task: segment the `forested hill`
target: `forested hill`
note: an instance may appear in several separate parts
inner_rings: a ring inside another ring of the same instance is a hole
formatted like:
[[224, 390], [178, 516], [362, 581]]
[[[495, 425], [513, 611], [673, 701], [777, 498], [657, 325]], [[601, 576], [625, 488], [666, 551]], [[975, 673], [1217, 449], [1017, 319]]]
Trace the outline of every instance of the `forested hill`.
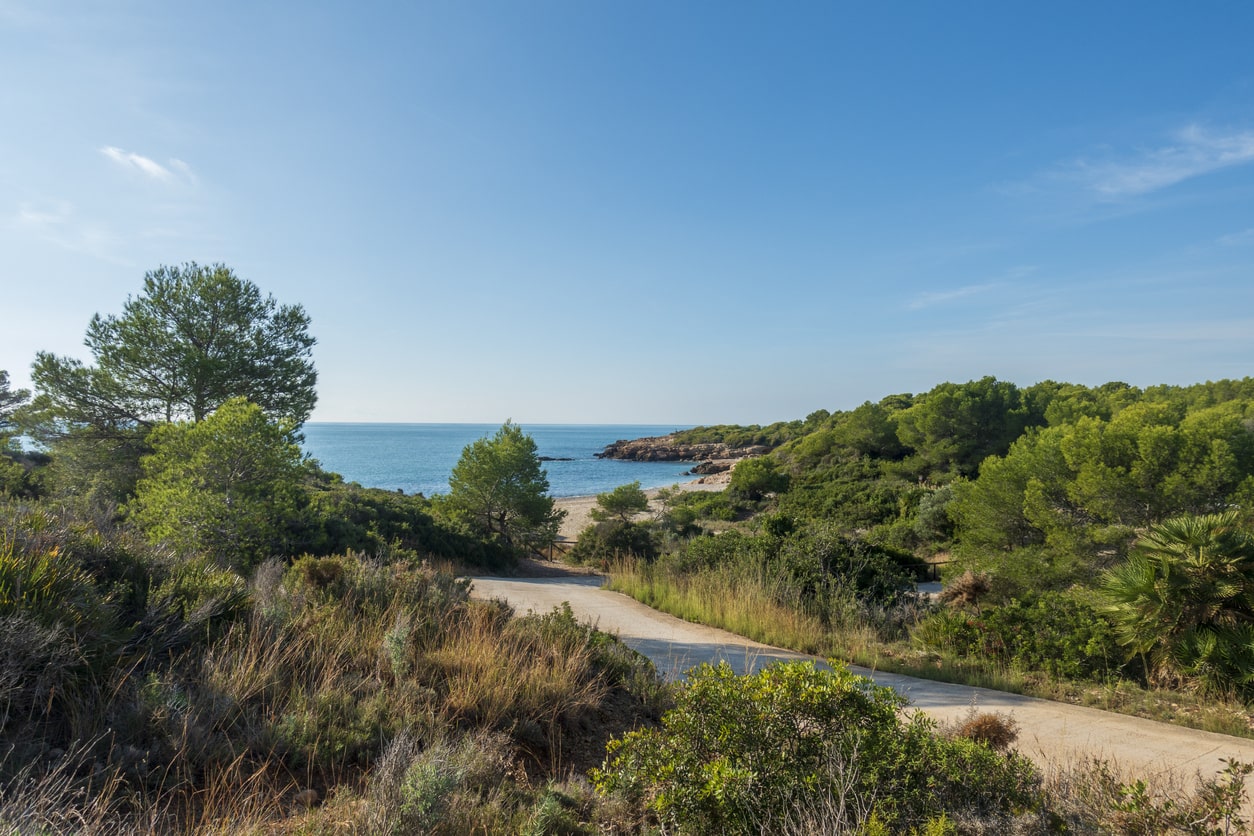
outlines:
[[718, 441], [733, 445], [761, 444], [773, 448], [761, 466], [749, 470], [732, 486], [752, 495], [755, 479], [776, 480], [778, 510], [797, 519], [821, 517], [882, 545], [922, 553], [957, 548], [968, 561], [1005, 563], [1006, 554], [1032, 548], [1042, 559], [1033, 570], [1061, 583], [1121, 552], [1137, 529], [1178, 514], [1215, 512], [1236, 505], [1249, 509], [1254, 502], [1254, 378], [1141, 389], [1117, 382], [1094, 387], [1048, 381], [1024, 388], [988, 377], [965, 383], [944, 383], [920, 395], [899, 394], [843, 412], [816, 411], [802, 420], [760, 426], [699, 427], [676, 435], [685, 442]]

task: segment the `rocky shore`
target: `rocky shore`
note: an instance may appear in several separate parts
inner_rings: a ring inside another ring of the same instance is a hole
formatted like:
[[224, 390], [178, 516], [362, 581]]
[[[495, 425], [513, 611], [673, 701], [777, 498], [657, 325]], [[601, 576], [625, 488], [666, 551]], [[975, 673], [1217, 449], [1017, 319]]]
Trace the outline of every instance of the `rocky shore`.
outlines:
[[[630, 440], [620, 440], [606, 446], [601, 453], [595, 454], [599, 458], [652, 462], [671, 461], [685, 461], [709, 463], [731, 461], [766, 454], [770, 448], [760, 445], [733, 447], [723, 443], [680, 443], [673, 434], [659, 437], [649, 437]], [[694, 467], [694, 472], [713, 472], [698, 470]]]

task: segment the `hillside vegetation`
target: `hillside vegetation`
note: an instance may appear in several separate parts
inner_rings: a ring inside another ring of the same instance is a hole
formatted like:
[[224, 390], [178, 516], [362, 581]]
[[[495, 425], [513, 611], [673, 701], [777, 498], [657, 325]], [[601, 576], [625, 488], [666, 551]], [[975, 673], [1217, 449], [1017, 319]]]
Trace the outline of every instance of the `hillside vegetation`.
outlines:
[[[504, 603], [471, 600], [466, 572], [504, 570], [551, 541], [561, 520], [531, 439], [512, 423], [464, 449], [446, 494], [431, 500], [349, 484], [300, 454], [300, 428], [317, 399], [308, 318], [299, 306], [280, 305], [223, 265], [153, 270], [119, 315], [93, 317], [86, 334], [91, 363], [41, 352], [32, 365], [35, 393], [12, 389], [0, 370], [0, 833], [868, 833], [1227, 832], [1237, 826], [1249, 767], [1240, 763], [1192, 792], [1159, 796], [1098, 762], [1050, 777], [1011, 751], [1013, 723], [983, 714], [952, 730], [902, 716], [900, 699], [839, 666], [781, 665], [748, 678], [705, 666], [676, 686], [660, 683], [650, 662], [561, 609], [517, 618]], [[859, 637], [865, 648], [908, 635], [949, 655], [989, 653], [989, 624], [1033, 635], [1035, 644], [1006, 640], [1008, 665], [1059, 659], [1058, 677], [1132, 677], [1244, 696], [1251, 594], [1244, 516], [1251, 457], [1245, 383], [1149, 393], [1014, 387], [986, 380], [742, 435], [774, 451], [737, 467], [727, 493], [702, 496], [668, 493], [661, 520], [642, 523], [639, 485], [608, 493], [575, 554], [619, 566], [618, 576], [666, 605], [705, 603], [749, 635], [767, 622], [792, 632], [769, 640], [827, 651]], [[965, 609], [936, 610], [910, 594], [911, 582], [940, 548], [956, 552]], [[1172, 591], [1147, 613], [1140, 587]], [[995, 496], [1021, 512], [979, 515]], [[1159, 521], [1181, 510], [1204, 516]]]
[[[615, 585], [649, 603], [780, 645], [911, 671], [1102, 704], [1244, 734], [1250, 725], [1244, 705], [1254, 694], [1254, 379], [1140, 389], [1119, 383], [1087, 387], [1049, 381], [1025, 388], [988, 377], [965, 383], [944, 383], [920, 395], [895, 395], [848, 410], [765, 427], [703, 427], [678, 434], [683, 440], [714, 439], [773, 445], [770, 454], [738, 464], [723, 494], [663, 493], [663, 511], [655, 521], [601, 524], [585, 533], [574, 555], [615, 565]], [[945, 607], [919, 599], [910, 582], [938, 574], [946, 578]]]

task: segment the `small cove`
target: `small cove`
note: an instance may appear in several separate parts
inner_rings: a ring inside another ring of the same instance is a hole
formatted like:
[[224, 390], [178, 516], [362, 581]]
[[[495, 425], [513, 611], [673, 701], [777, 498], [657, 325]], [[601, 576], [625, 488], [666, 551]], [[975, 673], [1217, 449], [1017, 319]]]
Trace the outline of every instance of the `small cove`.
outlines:
[[[447, 492], [449, 477], [465, 446], [480, 438], [493, 435], [501, 425], [485, 424], [383, 423], [349, 423], [313, 422], [304, 425], [304, 450], [328, 469], [364, 486], [429, 495]], [[680, 425], [637, 425], [519, 424], [536, 442], [538, 455], [551, 460], [543, 461], [553, 497], [591, 496], [637, 480], [646, 489], [687, 481], [691, 462], [631, 462], [595, 458], [605, 446], [617, 440], [662, 435], [687, 427]]]

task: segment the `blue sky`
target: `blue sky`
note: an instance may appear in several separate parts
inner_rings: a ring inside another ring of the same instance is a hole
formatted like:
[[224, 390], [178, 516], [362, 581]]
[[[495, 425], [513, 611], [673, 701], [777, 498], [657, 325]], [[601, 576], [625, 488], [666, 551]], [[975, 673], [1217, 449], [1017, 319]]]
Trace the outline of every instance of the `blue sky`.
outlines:
[[1026, 385], [1042, 380], [1182, 384], [1254, 373], [1254, 5], [1246, 3], [907, 3], [563, 2], [285, 3], [49, 2], [0, 0], [0, 365], [25, 386], [36, 350], [89, 359], [81, 339], [93, 313], [115, 313], [158, 264], [224, 262], [279, 300], [303, 305], [314, 320], [320, 401], [313, 420], [379, 421], [765, 423], [989, 375]]

